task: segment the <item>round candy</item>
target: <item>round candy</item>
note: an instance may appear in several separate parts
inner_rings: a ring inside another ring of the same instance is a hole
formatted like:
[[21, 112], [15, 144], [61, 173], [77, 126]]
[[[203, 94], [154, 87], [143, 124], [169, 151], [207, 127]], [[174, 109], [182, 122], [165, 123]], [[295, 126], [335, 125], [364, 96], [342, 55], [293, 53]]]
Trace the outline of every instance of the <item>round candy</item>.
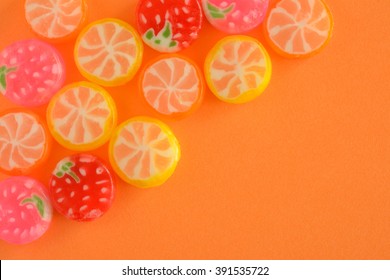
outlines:
[[107, 91], [97, 85], [87, 82], [77, 82], [69, 85], [60, 90], [52, 99], [47, 109], [47, 120], [50, 131], [56, 141], [66, 148], [77, 151], [86, 151], [95, 149], [101, 146], [108, 141], [116, 124], [117, 118], [117, 113], [114, 101]]
[[50, 194], [54, 208], [60, 213], [69, 219], [79, 221], [91, 221], [100, 217], [108, 211], [112, 204], [114, 197], [114, 190], [115, 186], [114, 179], [108, 167], [98, 158], [92, 155], [86, 154], [80, 154], [63, 158], [57, 165], [52, 174], [49, 185], [50, 187]]
[[240, 35], [233, 35], [224, 38], [217, 43], [210, 51], [206, 58], [205, 62], [204, 71], [207, 83], [210, 89], [220, 100], [231, 103], [244, 103], [252, 100], [261, 94], [268, 85], [271, 77], [271, 60], [265, 48], [255, 39], [251, 37]]
[[287, 57], [306, 57], [317, 53], [322, 50], [329, 41], [332, 33], [333, 25], [333, 20], [330, 11], [324, 2], [320, 0], [281, 0], [271, 9], [265, 23], [265, 30], [266, 38], [272, 48], [278, 53]]
[[14, 110], [0, 115], [0, 171], [13, 175], [19, 175], [28, 173], [33, 169], [43, 163], [47, 158], [50, 146], [50, 139], [43, 123], [37, 115], [21, 110]]
[[84, 77], [91, 81], [104, 86], [117, 86], [122, 85], [130, 81], [138, 70], [142, 62], [143, 48], [142, 41], [134, 28], [125, 22], [117, 19], [107, 18], [92, 23], [83, 29], [77, 39], [74, 51], [74, 57], [76, 65], [79, 70]]
[[206, 17], [213, 26], [222, 31], [228, 33], [241, 33], [249, 31], [255, 28], [263, 21], [267, 11], [269, 0], [247, 0], [243, 1], [231, 0], [202, 0], [203, 9]]
[[15, 244], [24, 244], [29, 243], [41, 237], [48, 230], [52, 217], [52, 208], [48, 193], [44, 185], [34, 179], [29, 177], [20, 176], [10, 178], [0, 182], [0, 239]]
[[0, 54], [0, 92], [13, 102], [19, 105], [32, 107], [42, 105], [48, 103], [51, 97], [62, 87], [65, 77], [65, 66], [62, 58], [59, 52], [54, 48], [46, 43], [35, 39], [18, 41], [5, 48]]
[[159, 113], [163, 115], [176, 117], [189, 115], [198, 108], [203, 98], [203, 85], [202, 74], [194, 62], [182, 56], [170, 55], [166, 55], [156, 59], [145, 68], [141, 76], [141, 88], [144, 96], [148, 104]]
[[46, 39], [57, 40], [63, 40], [73, 36], [78, 32], [86, 17], [86, 5], [84, 0], [25, 0], [25, 17], [32, 30], [39, 36]]
[[179, 51], [190, 46], [193, 41], [198, 38], [198, 35], [201, 28], [203, 19], [201, 6], [198, 0], [171, 0], [167, 1], [159, 0], [140, 0], [137, 8], [136, 17], [138, 30], [142, 36], [143, 41], [149, 46], [157, 51], [170, 53]]
[[124, 122], [117, 128], [110, 142], [109, 149], [109, 154], [111, 165], [119, 176], [126, 182], [135, 186], [144, 188], [157, 186], [163, 184], [173, 173], [180, 158], [180, 149], [178, 141], [168, 126], [158, 120], [146, 117], [135, 117]]

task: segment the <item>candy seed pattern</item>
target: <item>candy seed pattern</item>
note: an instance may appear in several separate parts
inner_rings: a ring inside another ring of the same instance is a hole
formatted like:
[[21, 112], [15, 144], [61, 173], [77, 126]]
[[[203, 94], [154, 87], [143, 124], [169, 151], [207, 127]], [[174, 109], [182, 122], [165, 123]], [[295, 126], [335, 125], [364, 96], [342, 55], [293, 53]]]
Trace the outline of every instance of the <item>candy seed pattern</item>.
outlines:
[[97, 158], [91, 155], [85, 154], [79, 154], [74, 156], [66, 157], [58, 163], [56, 168], [53, 172], [50, 182], [50, 189], [54, 208], [69, 219], [81, 221], [90, 221], [98, 218], [108, 211], [113, 200], [114, 194], [114, 182], [110, 172], [106, 166]]
[[140, 32], [145, 43], [156, 50], [162, 52], [176, 52], [184, 48], [189, 47], [192, 42], [198, 38], [198, 34], [202, 24], [202, 18], [201, 7], [198, 1], [192, 0], [175, 0], [171, 1], [151, 0], [139, 1], [137, 19], [139, 32]]
[[45, 187], [39, 182], [32, 178], [20, 176], [16, 176], [0, 182], [0, 238], [8, 242], [18, 244], [24, 244], [32, 242], [42, 236], [46, 231], [51, 223], [52, 215], [52, 208]]
[[48, 103], [51, 97], [62, 87], [65, 77], [65, 66], [61, 56], [56, 49], [49, 45], [38, 40], [32, 39], [30, 40], [18, 41], [5, 48], [0, 54], [0, 92], [13, 102], [19, 105], [30, 107], [34, 107]]

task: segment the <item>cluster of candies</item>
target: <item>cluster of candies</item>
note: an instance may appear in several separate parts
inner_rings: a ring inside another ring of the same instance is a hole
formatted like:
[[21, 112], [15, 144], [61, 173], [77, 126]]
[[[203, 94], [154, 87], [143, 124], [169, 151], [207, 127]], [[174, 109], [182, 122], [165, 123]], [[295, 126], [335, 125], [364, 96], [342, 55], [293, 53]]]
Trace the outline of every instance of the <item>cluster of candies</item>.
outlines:
[[[203, 75], [211, 92], [223, 101], [234, 103], [248, 102], [261, 94], [268, 85], [271, 75], [271, 62], [268, 53], [260, 42], [250, 36], [238, 35], [253, 29], [263, 23], [265, 35], [270, 46], [279, 54], [290, 57], [309, 56], [321, 50], [329, 40], [333, 24], [329, 10], [322, 0], [280, 0], [270, 9], [268, 0], [139, 0], [136, 15], [137, 29], [118, 19], [108, 18], [84, 25], [87, 10], [85, 0], [25, 0], [25, 14], [27, 22], [35, 33], [44, 40], [31, 39], [13, 43], [0, 53], [0, 92], [17, 105], [32, 107], [48, 104], [45, 123], [32, 112], [20, 109], [3, 112], [0, 116], [0, 170], [14, 176], [0, 183], [0, 238], [11, 243], [25, 244], [38, 238], [48, 229], [52, 216], [52, 206], [68, 218], [79, 221], [91, 221], [101, 216], [110, 208], [114, 195], [114, 179], [110, 171], [111, 167], [127, 183], [140, 187], [152, 187], [162, 184], [172, 175], [181, 155], [178, 141], [168, 126], [156, 119], [145, 117], [132, 118], [117, 126], [117, 114], [114, 100], [104, 88], [122, 85], [130, 81], [142, 65], [143, 43], [164, 54], [147, 64], [140, 75], [141, 90], [148, 104], [161, 114], [175, 117], [186, 116], [198, 108], [204, 92]], [[203, 74], [193, 61], [181, 55], [172, 54], [190, 46], [198, 36], [204, 16], [216, 28], [231, 35], [220, 40], [209, 52], [205, 60]], [[48, 158], [51, 137], [68, 150], [83, 152], [62, 159], [52, 173], [48, 191], [41, 183], [26, 175]], [[74, 48], [74, 59], [79, 72], [90, 82], [79, 82], [64, 86], [65, 72], [64, 62], [59, 52], [45, 41], [57, 42], [73, 37], [78, 36]], [[110, 167], [93, 155], [86, 153], [108, 142]]]

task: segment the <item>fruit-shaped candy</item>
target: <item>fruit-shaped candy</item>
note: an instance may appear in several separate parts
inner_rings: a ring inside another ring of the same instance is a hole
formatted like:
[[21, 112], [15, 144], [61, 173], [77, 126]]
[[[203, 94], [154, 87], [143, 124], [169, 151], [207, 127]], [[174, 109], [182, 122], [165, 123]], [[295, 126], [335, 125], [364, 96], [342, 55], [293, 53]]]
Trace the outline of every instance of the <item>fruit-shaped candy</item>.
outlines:
[[53, 207], [60, 213], [71, 220], [82, 221], [91, 221], [100, 217], [110, 209], [114, 198], [115, 188], [115, 184], [114, 179], [110, 170], [99, 158], [89, 154], [78, 154], [72, 156], [66, 157], [59, 162], [52, 174], [49, 184]]
[[252, 100], [261, 94], [268, 85], [271, 77], [271, 60], [265, 48], [255, 39], [251, 37], [240, 35], [231, 35], [220, 40], [210, 51], [206, 58], [204, 68], [204, 72], [207, 83], [210, 89], [220, 100], [231, 103], [244, 103]]
[[85, 0], [25, 0], [25, 17], [29, 25], [34, 32], [43, 39], [47, 39], [55, 41], [62, 41], [75, 36], [80, 29], [86, 18], [86, 7]]
[[0, 53], [0, 93], [16, 104], [31, 107], [42, 105], [48, 103], [51, 98], [63, 85], [65, 78], [65, 67], [64, 62], [60, 54], [55, 48], [44, 42], [34, 39], [15, 42], [4, 49]]
[[49, 153], [50, 145], [50, 137], [44, 124], [38, 116], [32, 113], [20, 109], [5, 112], [0, 115], [0, 170], [6, 174], [17, 175], [27, 174], [35, 168], [45, 162]]
[[47, 120], [50, 131], [56, 141], [66, 148], [77, 151], [87, 151], [95, 149], [101, 146], [110, 139], [111, 134], [116, 124], [117, 118], [117, 113], [114, 101], [108, 92], [99, 86], [88, 82], [77, 82], [69, 85], [60, 90], [52, 99], [47, 109]]
[[172, 55], [164, 55], [151, 62], [144, 70], [141, 76], [141, 89], [148, 104], [159, 113], [166, 116], [179, 117], [186, 116], [194, 112], [199, 106], [203, 98], [203, 94], [204, 88], [203, 83], [202, 74], [195, 63], [189, 59], [182, 56]]
[[155, 0], [139, 0], [137, 9], [136, 16], [138, 30], [141, 35], [144, 42], [152, 48], [160, 52], [164, 52], [168, 53], [177, 52], [185, 48], [189, 47], [192, 42], [197, 39], [202, 26], [203, 19], [201, 5], [198, 0], [171, 0], [167, 1]]
[[163, 184], [173, 173], [180, 158], [180, 149], [179, 144], [175, 136], [169, 127], [165, 124], [158, 120], [146, 117], [136, 117], [126, 121], [119, 126], [114, 133], [109, 146], [109, 154], [111, 165], [119, 176], [126, 182], [135, 186], [144, 188], [157, 186]]
[[15, 244], [24, 244], [29, 243], [41, 237], [48, 230], [52, 217], [52, 208], [48, 193], [44, 185], [38, 181], [29, 177], [19, 176], [17, 177], [12, 177], [0, 182], [0, 239]]
[[287, 57], [308, 57], [321, 51], [329, 41], [331, 37], [333, 28], [333, 20], [330, 11], [323, 0], [279, 0], [270, 10], [264, 25], [266, 38], [272, 48], [281, 55]]
[[117, 19], [107, 18], [92, 23], [84, 28], [79, 35], [75, 44], [74, 55], [76, 66], [84, 77], [91, 81], [104, 86], [117, 86], [122, 85], [131, 80], [141, 65], [143, 53], [143, 46], [142, 41], [135, 29], [125, 22]]
[[242, 33], [250, 31], [259, 25], [265, 18], [269, 2], [269, 0], [201, 0], [202, 2], [204, 12], [207, 19], [213, 26], [222, 31], [228, 33]]

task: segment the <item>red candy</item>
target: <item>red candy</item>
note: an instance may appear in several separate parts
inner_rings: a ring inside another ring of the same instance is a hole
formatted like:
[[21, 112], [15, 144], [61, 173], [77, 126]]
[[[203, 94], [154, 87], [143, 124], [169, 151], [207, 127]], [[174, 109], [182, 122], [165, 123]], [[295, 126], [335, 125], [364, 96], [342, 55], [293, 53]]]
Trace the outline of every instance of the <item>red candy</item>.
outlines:
[[188, 47], [196, 39], [201, 28], [203, 19], [201, 6], [198, 0], [140, 0], [138, 5], [136, 18], [138, 29], [145, 43], [154, 49], [161, 52], [176, 52]]
[[88, 154], [79, 154], [67, 157], [60, 161], [54, 171], [50, 180], [50, 192], [54, 208], [67, 218], [78, 221], [91, 221], [100, 217], [110, 209], [114, 196], [114, 180], [108, 167], [96, 157]]

